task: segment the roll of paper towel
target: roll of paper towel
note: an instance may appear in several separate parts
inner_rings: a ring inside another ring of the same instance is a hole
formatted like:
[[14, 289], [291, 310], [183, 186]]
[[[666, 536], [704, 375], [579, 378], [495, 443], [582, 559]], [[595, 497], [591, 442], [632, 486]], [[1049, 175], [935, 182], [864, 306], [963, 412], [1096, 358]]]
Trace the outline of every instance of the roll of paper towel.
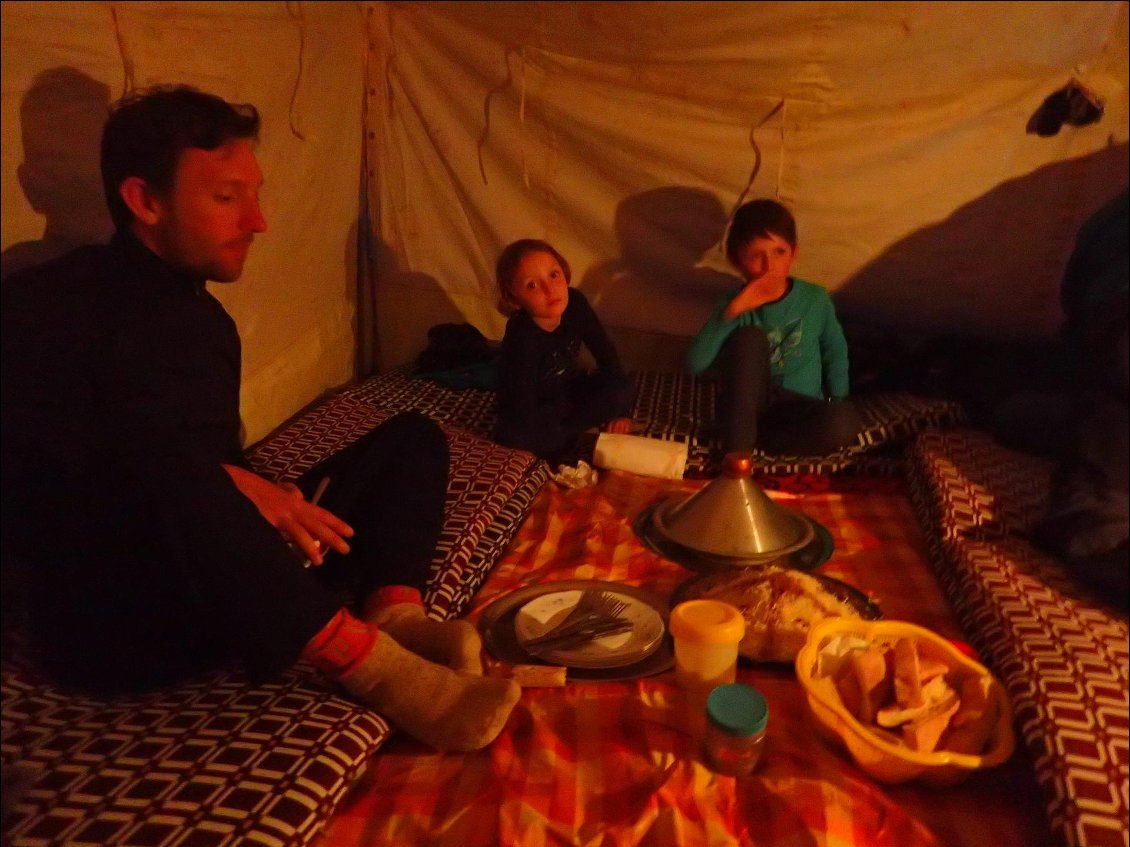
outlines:
[[640, 475], [668, 479], [682, 479], [685, 469], [688, 452], [686, 443], [623, 434], [601, 433], [598, 437], [594, 452], [594, 464], [601, 468], [623, 470]]

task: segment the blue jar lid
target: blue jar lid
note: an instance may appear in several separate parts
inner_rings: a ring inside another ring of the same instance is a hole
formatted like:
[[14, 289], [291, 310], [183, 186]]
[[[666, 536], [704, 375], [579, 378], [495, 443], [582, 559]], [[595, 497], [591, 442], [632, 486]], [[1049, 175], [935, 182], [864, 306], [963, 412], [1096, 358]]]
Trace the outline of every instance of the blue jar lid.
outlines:
[[709, 694], [706, 706], [708, 718], [715, 724], [728, 733], [738, 737], [747, 737], [763, 731], [767, 727], [768, 713], [768, 705], [762, 694], [752, 687], [739, 683], [716, 686]]

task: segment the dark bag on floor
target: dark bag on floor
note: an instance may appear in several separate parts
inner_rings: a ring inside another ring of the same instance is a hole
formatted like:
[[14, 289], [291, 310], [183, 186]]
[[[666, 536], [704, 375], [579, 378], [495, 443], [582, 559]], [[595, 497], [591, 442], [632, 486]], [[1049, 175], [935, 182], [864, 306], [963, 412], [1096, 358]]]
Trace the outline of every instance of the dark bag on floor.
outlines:
[[428, 331], [428, 345], [416, 360], [415, 376], [434, 380], [447, 387], [456, 389], [475, 388], [493, 389], [497, 383], [497, 373], [498, 345], [488, 341], [477, 328], [469, 324], [446, 323], [433, 326]]

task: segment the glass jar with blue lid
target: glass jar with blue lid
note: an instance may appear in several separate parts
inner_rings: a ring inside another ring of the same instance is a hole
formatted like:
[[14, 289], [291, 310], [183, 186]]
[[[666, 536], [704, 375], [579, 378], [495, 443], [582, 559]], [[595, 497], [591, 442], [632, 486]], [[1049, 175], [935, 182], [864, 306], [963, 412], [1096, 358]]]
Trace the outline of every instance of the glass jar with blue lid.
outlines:
[[718, 685], [709, 694], [706, 705], [707, 719], [704, 737], [704, 751], [707, 764], [718, 773], [737, 776], [747, 775], [756, 768], [764, 748], [769, 710], [764, 696], [753, 687], [739, 683]]

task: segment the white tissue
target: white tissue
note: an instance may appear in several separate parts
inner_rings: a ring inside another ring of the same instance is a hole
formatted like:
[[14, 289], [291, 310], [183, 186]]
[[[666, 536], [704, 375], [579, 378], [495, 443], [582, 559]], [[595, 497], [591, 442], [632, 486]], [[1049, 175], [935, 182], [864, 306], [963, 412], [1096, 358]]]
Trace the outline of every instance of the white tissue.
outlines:
[[686, 443], [623, 434], [601, 433], [597, 440], [594, 452], [594, 464], [600, 468], [624, 470], [638, 475], [668, 479], [682, 479], [685, 470], [687, 458], [687, 447]]
[[551, 477], [554, 481], [566, 488], [577, 489], [595, 485], [599, 479], [595, 469], [580, 459], [575, 467], [562, 464], [558, 466], [558, 471]]

